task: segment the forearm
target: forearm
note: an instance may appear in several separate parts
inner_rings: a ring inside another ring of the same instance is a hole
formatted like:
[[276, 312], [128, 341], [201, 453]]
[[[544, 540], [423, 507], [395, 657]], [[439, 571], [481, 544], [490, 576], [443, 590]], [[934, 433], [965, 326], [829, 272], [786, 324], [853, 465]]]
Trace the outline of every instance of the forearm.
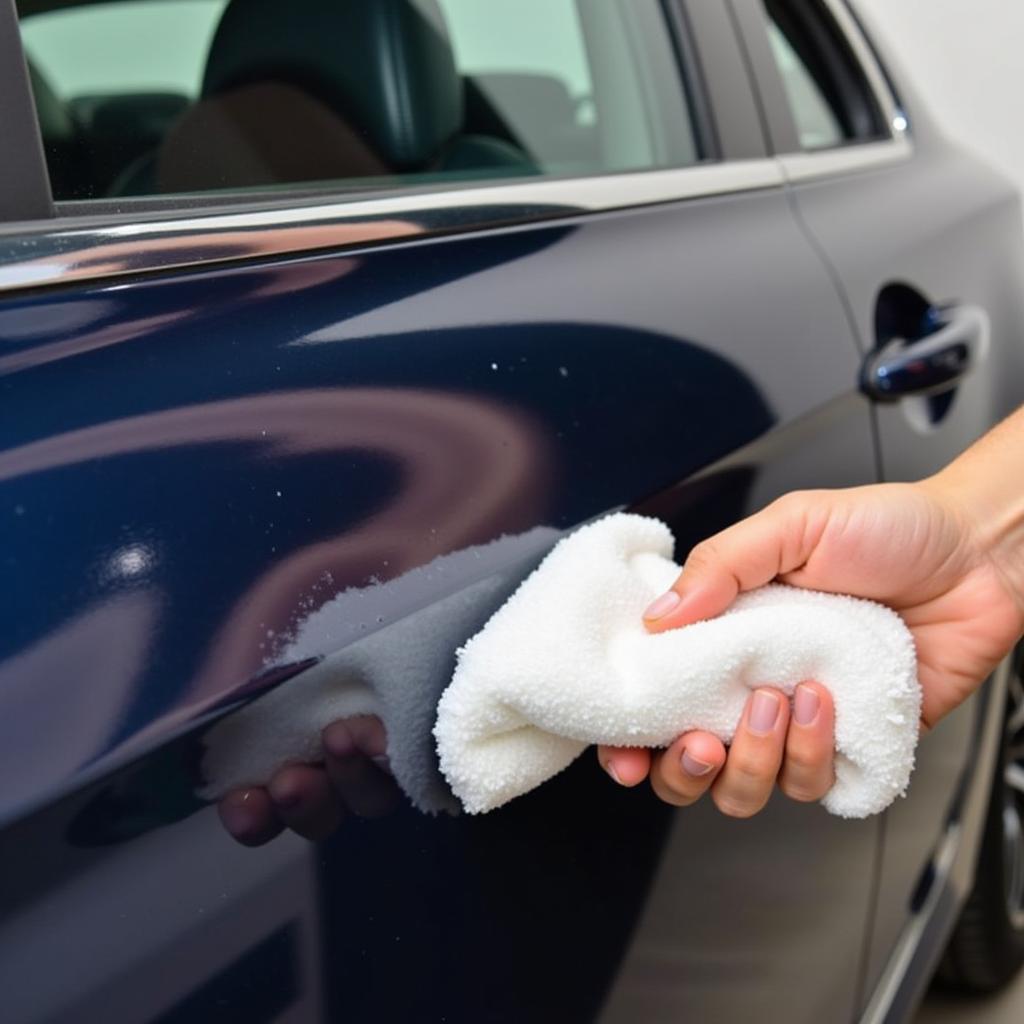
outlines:
[[1024, 406], [999, 424], [940, 472], [923, 483], [939, 492], [963, 513], [981, 550], [987, 554], [1006, 579], [1020, 605], [1024, 608]]

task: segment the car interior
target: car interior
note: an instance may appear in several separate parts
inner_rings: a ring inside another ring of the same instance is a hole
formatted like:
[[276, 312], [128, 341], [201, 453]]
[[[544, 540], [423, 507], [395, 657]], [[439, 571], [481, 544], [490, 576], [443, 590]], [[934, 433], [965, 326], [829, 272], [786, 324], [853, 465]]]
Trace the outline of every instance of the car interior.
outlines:
[[[459, 73], [444, 12], [437, 0], [388, 0], [367, 4], [352, 0], [300, 0], [284, 5], [268, 0], [231, 0], [224, 7], [206, 55], [199, 96], [155, 91], [61, 96], [33, 53], [31, 34], [25, 33], [31, 76], [55, 199], [62, 200], [263, 188], [294, 183], [344, 180], [350, 185], [387, 178], [458, 179], [561, 173], [594, 166], [600, 158], [598, 130], [588, 98], [574, 98], [565, 83], [552, 75], [504, 70], [474, 74]], [[20, 0], [19, 11], [27, 27], [38, 13], [51, 18], [82, 4]]]

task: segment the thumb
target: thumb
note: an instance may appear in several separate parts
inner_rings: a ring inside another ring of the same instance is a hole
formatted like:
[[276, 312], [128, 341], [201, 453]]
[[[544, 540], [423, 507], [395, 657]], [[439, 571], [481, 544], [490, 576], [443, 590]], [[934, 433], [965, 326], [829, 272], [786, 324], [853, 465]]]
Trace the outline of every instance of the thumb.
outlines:
[[649, 632], [662, 632], [716, 616], [724, 612], [740, 593], [766, 584], [777, 576], [803, 566], [822, 531], [811, 527], [809, 511], [817, 504], [806, 493], [793, 493], [778, 500], [761, 511], [702, 542], [692, 549], [679, 576], [670, 590], [652, 603], [643, 614]]

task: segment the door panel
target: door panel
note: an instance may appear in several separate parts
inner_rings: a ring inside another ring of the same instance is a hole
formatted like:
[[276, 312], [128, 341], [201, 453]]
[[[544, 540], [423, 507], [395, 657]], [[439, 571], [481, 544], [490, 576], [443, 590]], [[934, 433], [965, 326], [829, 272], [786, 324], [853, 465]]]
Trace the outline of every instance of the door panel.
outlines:
[[[931, 334], [942, 321], [941, 307], [978, 307], [991, 324], [991, 345], [986, 362], [972, 370], [952, 393], [938, 398], [915, 397], [873, 407], [881, 473], [888, 480], [916, 480], [941, 468], [1024, 399], [1024, 364], [1020, 201], [1011, 185], [945, 140], [896, 68], [883, 73], [844, 4], [830, 1], [803, 6], [782, 0], [733, 0], [765, 109], [769, 134], [789, 178], [795, 213], [842, 288], [856, 341], [866, 360], [897, 338], [909, 343]], [[884, 853], [864, 996], [871, 994], [929, 885], [932, 854], [956, 810], [961, 784], [972, 765], [979, 700], [968, 701], [921, 741], [908, 795], [886, 812]], [[879, 145], [815, 148], [813, 107], [795, 85], [802, 71], [813, 74], [836, 115], [848, 123], [866, 104], [884, 110], [892, 133]], [[769, 45], [768, 20], [788, 30], [796, 50], [782, 56]], [[836, 59], [836, 41], [846, 39], [847, 87], [828, 87], [843, 62]], [[822, 31], [803, 36], [793, 28], [809, 17]]]
[[[964, 379], [947, 409], [929, 410], [925, 399], [914, 399], [874, 408], [885, 479], [912, 481], [939, 469], [1024, 399], [1024, 357], [1020, 212], [1017, 197], [1010, 185], [969, 156], [939, 141], [922, 122], [916, 158], [898, 166], [794, 189], [800, 216], [842, 279], [862, 349], [869, 353], [879, 342], [877, 316], [880, 296], [888, 285], [908, 286], [932, 304], [978, 304], [991, 320], [991, 345], [987, 361]], [[887, 814], [886, 851], [868, 981], [876, 981], [910, 912], [912, 895], [952, 809], [962, 774], [970, 767], [977, 699], [964, 705], [921, 741], [917, 766], [907, 798], [894, 805]]]
[[[372, 671], [386, 672], [412, 635], [426, 644], [389, 684], [426, 730], [457, 646], [487, 618], [562, 530], [627, 505], [664, 515], [686, 547], [790, 487], [863, 483], [874, 476], [867, 405], [854, 394], [859, 360], [838, 297], [779, 189], [356, 252], [40, 293], [0, 305], [4, 447], [0, 455], [0, 507], [7, 510], [0, 702], [4, 883], [0, 945], [10, 951], [64, 917], [69, 950], [102, 935], [94, 956], [0, 956], [0, 979], [14, 1020], [67, 1020], [116, 989], [109, 1021], [154, 1020], [212, 1002], [237, 1019], [265, 1019], [590, 1020], [606, 1002], [609, 1021], [649, 1008], [724, 1020], [748, 1004], [785, 1021], [843, 1019], [852, 1009], [879, 823], [849, 823], [780, 802], [753, 824], [668, 809], [649, 794], [617, 790], [588, 756], [541, 790], [483, 818], [420, 815], [396, 794], [390, 815], [347, 822], [333, 840], [315, 847], [282, 839], [241, 859], [201, 801], [203, 729], [266, 690], [285, 695], [314, 659], [357, 648]], [[425, 772], [436, 772], [428, 735], [410, 738]], [[801, 985], [778, 969], [814, 956]]]
[[[797, 805], [776, 793], [768, 807], [753, 819], [738, 821], [722, 817], [708, 800], [675, 815], [640, 920], [601, 1018], [605, 1022], [682, 1019], [718, 1022], [750, 1020], [848, 1020], [855, 1004], [860, 959], [872, 898], [879, 819], [840, 822], [818, 806]], [[730, 494], [735, 504], [715, 516], [719, 521], [732, 520], [795, 488], [849, 486], [860, 466], [858, 482], [870, 482], [863, 456], [870, 443], [869, 425], [859, 419], [861, 400], [852, 394], [815, 414], [779, 429], [716, 465], [714, 469], [643, 504], [640, 509], [678, 524], [677, 536], [682, 549], [714, 528], [708, 515]]]

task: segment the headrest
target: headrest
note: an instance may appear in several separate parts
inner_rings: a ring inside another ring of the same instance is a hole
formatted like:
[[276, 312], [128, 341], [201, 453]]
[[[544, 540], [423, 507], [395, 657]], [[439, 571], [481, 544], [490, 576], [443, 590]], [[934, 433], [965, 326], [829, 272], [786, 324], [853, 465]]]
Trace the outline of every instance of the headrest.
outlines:
[[412, 169], [428, 164], [461, 128], [463, 115], [462, 83], [455, 64], [442, 10], [434, 0], [230, 0], [217, 28], [207, 60], [202, 93], [205, 97], [255, 82], [278, 81], [297, 86], [321, 100], [354, 125], [395, 170]]
[[158, 151], [156, 167], [156, 192], [175, 193], [225, 188], [264, 187], [280, 183], [314, 182], [323, 180], [377, 177], [388, 174], [388, 169], [347, 123], [316, 98], [288, 84], [268, 81], [240, 87], [196, 102], [170, 129]]

